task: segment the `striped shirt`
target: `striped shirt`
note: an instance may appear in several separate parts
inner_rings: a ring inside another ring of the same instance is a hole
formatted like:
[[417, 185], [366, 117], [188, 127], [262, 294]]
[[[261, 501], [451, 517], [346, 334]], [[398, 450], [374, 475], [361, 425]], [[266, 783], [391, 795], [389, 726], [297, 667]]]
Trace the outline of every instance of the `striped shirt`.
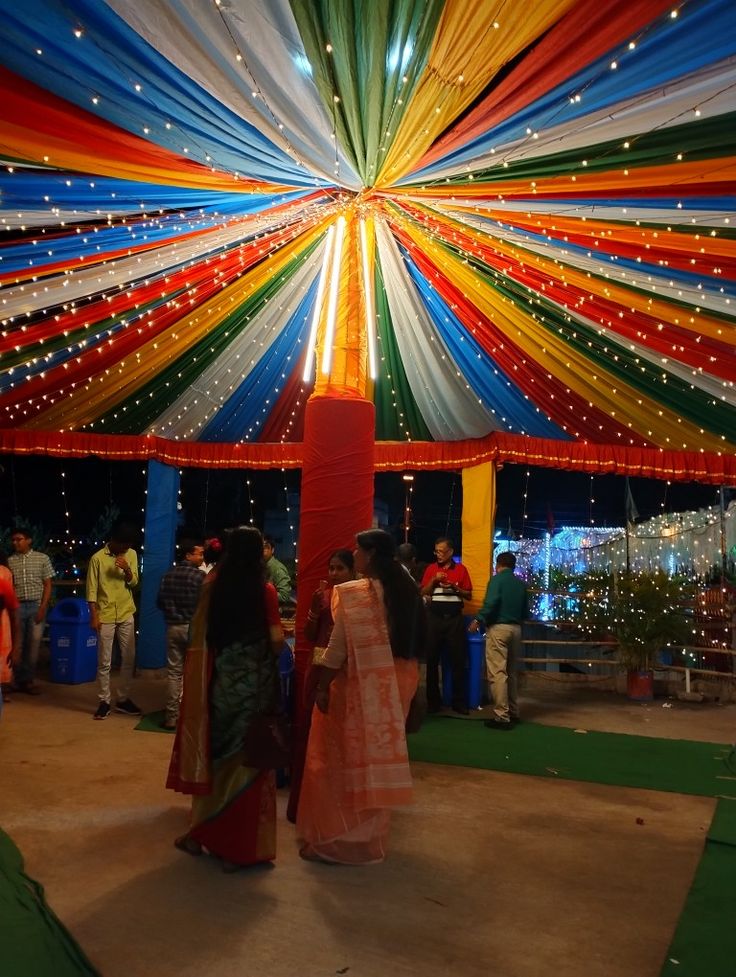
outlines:
[[19, 601], [40, 601], [43, 595], [44, 583], [47, 579], [53, 578], [55, 574], [49, 557], [45, 554], [32, 549], [24, 554], [15, 553], [8, 556], [8, 566], [12, 573], [15, 591]]

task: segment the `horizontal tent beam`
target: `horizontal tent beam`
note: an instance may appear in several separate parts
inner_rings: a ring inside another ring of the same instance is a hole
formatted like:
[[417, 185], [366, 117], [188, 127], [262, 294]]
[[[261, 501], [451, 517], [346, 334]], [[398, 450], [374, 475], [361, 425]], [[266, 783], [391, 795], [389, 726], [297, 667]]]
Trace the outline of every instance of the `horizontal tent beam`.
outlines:
[[[531, 465], [566, 471], [635, 476], [665, 480], [721, 485], [736, 485], [736, 453], [694, 452], [553, 440], [494, 432], [482, 438], [447, 442], [377, 442], [375, 448], [375, 467], [377, 471], [430, 470], [458, 470], [488, 462]], [[165, 464], [185, 467], [255, 469], [301, 468], [303, 459], [303, 445], [299, 443], [233, 443], [174, 441], [154, 436], [89, 434], [81, 432], [57, 432], [7, 429], [0, 431], [0, 453], [74, 458], [94, 456], [115, 461], [156, 460]]]

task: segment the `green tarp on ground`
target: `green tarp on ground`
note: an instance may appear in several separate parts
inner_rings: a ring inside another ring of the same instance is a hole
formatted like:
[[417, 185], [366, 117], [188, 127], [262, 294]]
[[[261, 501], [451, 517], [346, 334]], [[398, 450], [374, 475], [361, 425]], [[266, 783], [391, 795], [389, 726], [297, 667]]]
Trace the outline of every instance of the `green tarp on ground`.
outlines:
[[707, 837], [703, 854], [681, 916], [660, 977], [732, 977], [736, 972], [736, 801], [720, 800]]
[[482, 723], [442, 717], [428, 717], [419, 733], [408, 736], [411, 760], [457, 765], [490, 770], [706, 796], [736, 796], [736, 780], [725, 762], [731, 746], [718, 744], [579, 730], [523, 722], [509, 731], [488, 730]]
[[6, 833], [0, 830], [0, 972], [3, 977], [100, 977], [99, 972], [94, 968], [81, 949], [45, 902], [43, 887], [24, 873], [21, 853]]

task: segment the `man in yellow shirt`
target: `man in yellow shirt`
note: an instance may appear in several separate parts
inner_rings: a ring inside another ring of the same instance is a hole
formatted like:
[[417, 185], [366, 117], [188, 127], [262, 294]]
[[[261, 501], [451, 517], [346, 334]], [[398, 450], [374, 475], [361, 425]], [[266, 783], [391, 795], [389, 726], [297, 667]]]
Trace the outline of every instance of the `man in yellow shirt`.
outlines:
[[122, 526], [113, 532], [109, 542], [91, 557], [88, 567], [86, 585], [86, 598], [90, 606], [91, 625], [98, 633], [98, 666], [99, 704], [93, 718], [97, 720], [105, 720], [111, 711], [110, 672], [113, 646], [116, 636], [121, 654], [120, 683], [117, 692], [115, 711], [126, 715], [139, 716], [142, 712], [128, 696], [135, 662], [134, 602], [132, 592], [139, 582], [137, 553], [131, 548], [134, 533], [131, 527]]

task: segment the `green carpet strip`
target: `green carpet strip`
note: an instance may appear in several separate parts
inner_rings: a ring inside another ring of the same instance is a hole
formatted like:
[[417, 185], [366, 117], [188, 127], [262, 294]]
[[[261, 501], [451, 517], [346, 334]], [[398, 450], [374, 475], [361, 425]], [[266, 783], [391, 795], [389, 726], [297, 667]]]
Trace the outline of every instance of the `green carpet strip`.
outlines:
[[0, 953], [0, 973], [5, 977], [101, 977], [69, 933], [47, 905], [41, 885], [24, 873], [22, 855], [7, 834], [0, 830], [0, 933], [2, 937], [2, 949]]
[[482, 723], [442, 717], [428, 717], [419, 733], [408, 736], [410, 760], [462, 766], [513, 773], [697, 795], [731, 797], [736, 803], [736, 780], [725, 761], [731, 747], [727, 745], [578, 730], [523, 722], [509, 731], [488, 730]]
[[661, 972], [661, 977], [732, 977], [736, 971], [736, 834], [736, 801], [721, 799], [718, 804], [705, 844], [705, 848]]
[[145, 714], [134, 728], [135, 730], [147, 732], [163, 733], [169, 735], [173, 735], [174, 731], [165, 729], [161, 726], [165, 719], [165, 711], [161, 710], [154, 712]]

